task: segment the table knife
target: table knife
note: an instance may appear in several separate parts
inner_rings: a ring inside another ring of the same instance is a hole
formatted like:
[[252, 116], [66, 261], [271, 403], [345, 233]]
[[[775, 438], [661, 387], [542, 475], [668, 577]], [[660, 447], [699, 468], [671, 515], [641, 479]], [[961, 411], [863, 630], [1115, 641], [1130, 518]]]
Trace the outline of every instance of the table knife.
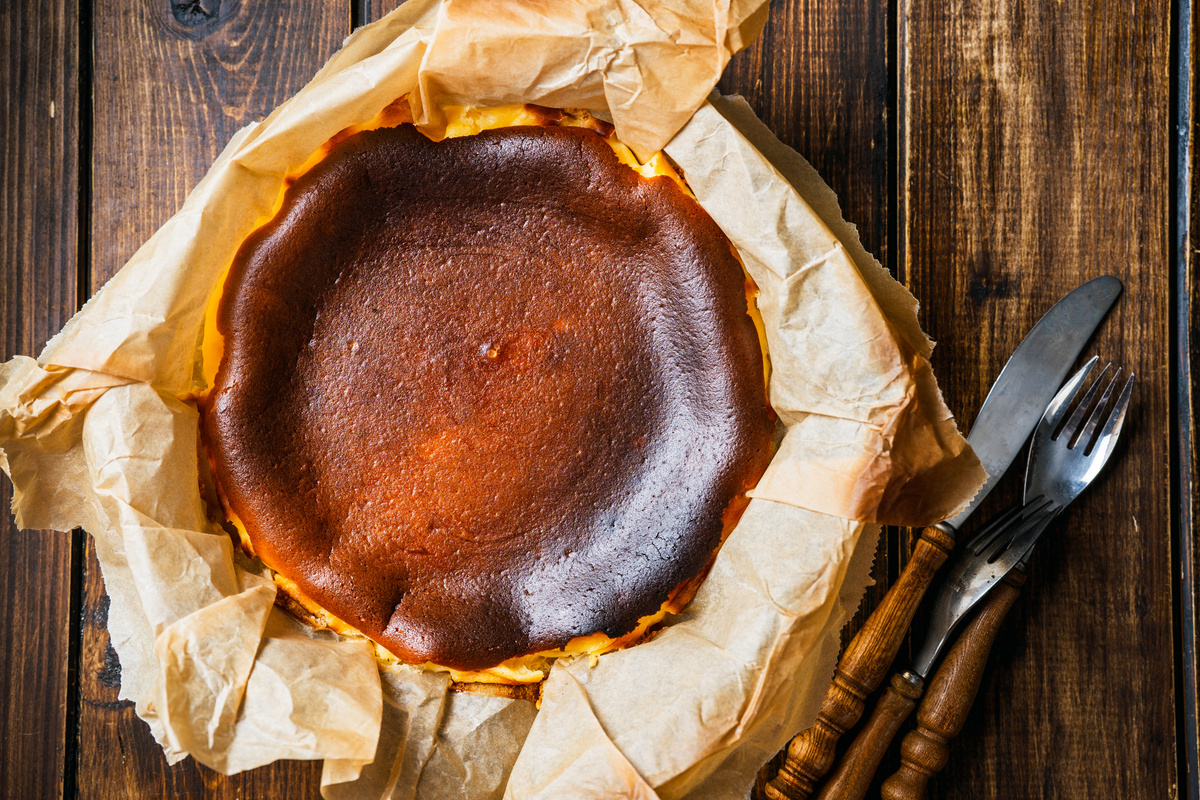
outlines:
[[764, 792], [769, 800], [804, 800], [833, 764], [838, 738], [860, 720], [867, 697], [878, 687], [899, 650], [917, 608], [939, 567], [944, 563], [953, 548], [958, 529], [985, 498], [1027, 440], [1079, 354], [1120, 293], [1123, 285], [1115, 277], [1103, 276], [1079, 286], [1053, 306], [1032, 329], [1007, 362], [987, 396], [967, 438], [989, 476], [970, 503], [954, 517], [923, 529], [903, 571], [839, 660], [816, 722], [789, 742], [785, 762]]
[[[1097, 360], [1095, 356], [1056, 397], [1034, 435], [1025, 482], [1025, 501], [1051, 505], [1055, 516], [1087, 489], [1113, 453], [1131, 400], [1134, 377], [1129, 375], [1114, 403], [1109, 403], [1119, 382], [1120, 369], [1106, 381], [1108, 366], [1102, 370], [1086, 394], [1081, 391], [1083, 382]], [[927, 781], [946, 766], [949, 757], [948, 742], [961, 731], [980, 684], [983, 668], [1000, 625], [1022, 587], [1031, 550], [1024, 553], [1008, 576], [982, 603], [978, 613], [937, 672], [917, 716], [918, 728], [908, 734], [901, 747], [901, 768], [880, 787], [884, 800], [922, 800], [927, 797]], [[1078, 402], [1076, 410], [1067, 418], [1068, 407]], [[1023, 505], [1020, 514], [1026, 517], [1029, 505]], [[1104, 389], [1098, 400], [1094, 397], [1103, 384]]]
[[897, 732], [920, 698], [927, 678], [950, 635], [977, 604], [986, 605], [999, 586], [1025, 558], [1058, 510], [1047, 498], [1040, 498], [1034, 506], [1015, 505], [979, 531], [957, 554], [954, 564], [942, 578], [937, 595], [929, 612], [929, 623], [924, 642], [907, 670], [894, 674], [890, 684], [877, 701], [874, 711], [821, 787], [816, 800], [863, 800], [878, 768]]

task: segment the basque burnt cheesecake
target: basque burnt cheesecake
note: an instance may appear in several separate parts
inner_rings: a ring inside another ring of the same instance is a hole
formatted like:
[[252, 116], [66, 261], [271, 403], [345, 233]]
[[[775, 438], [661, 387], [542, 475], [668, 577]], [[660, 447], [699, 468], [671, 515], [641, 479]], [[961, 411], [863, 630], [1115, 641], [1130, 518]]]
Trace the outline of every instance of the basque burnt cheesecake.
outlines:
[[256, 553], [297, 599], [369, 637], [405, 663], [436, 665], [461, 673], [491, 669], [533, 653], [558, 652], [589, 634], [609, 642], [639, 630], [703, 570], [769, 460], [773, 418], [767, 405], [758, 332], [748, 313], [744, 274], [723, 233], [673, 178], [643, 176], [620, 160], [602, 135], [589, 128], [542, 125], [500, 128], [436, 142], [407, 124], [355, 132], [337, 143], [288, 188], [278, 213], [243, 242], [226, 279], [215, 317], [223, 348], [214, 384], [201, 400], [202, 436], [220, 503]]

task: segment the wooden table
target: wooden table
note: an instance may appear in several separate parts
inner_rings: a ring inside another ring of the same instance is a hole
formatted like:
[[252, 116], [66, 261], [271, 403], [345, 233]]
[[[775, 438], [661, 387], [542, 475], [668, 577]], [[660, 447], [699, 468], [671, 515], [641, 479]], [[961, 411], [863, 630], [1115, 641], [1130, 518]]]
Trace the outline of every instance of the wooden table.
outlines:
[[[1058, 524], [1031, 566], [1030, 582], [1002, 631], [975, 708], [932, 792], [935, 798], [1197, 798], [1194, 520], [1196, 513], [1191, 330], [1195, 323], [1192, 76], [1195, 21], [1190, 0], [1169, 3], [924, 0], [776, 0], [762, 38], [730, 65], [720, 88], [743, 94], [774, 133], [807, 157], [834, 188], [868, 248], [922, 301], [922, 325], [939, 343], [933, 362], [950, 409], [969, 423], [1010, 351], [1052, 301], [1087, 278], [1108, 273], [1125, 281], [1126, 293], [1089, 350], [1139, 373], [1135, 404], [1115, 464]], [[101, 0], [83, 7], [70, 0], [0, 2], [0, 251], [4, 255], [2, 355], [33, 354], [179, 205], [233, 133], [299, 89], [357, 25], [391, 10], [391, 0]], [[0, 542], [0, 797], [316, 797], [320, 764], [284, 762], [226, 779], [188, 760], [170, 768], [130, 705], [116, 700], [121, 670], [105, 628], [107, 601], [85, 534], [15, 531], [10, 522]], [[907, 531], [890, 530], [882, 540], [869, 606], [905, 561]], [[994, 510], [1018, 493], [1010, 475], [983, 509]]]

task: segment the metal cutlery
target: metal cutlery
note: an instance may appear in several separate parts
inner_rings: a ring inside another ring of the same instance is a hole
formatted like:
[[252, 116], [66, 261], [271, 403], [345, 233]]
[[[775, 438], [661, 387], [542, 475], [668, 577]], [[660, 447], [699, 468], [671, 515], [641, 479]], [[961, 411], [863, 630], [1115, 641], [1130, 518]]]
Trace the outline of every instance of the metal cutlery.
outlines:
[[1039, 497], [1032, 506], [1015, 505], [991, 521], [959, 550], [943, 580], [931, 610], [928, 632], [923, 645], [908, 670], [893, 675], [889, 686], [877, 703], [873, 713], [817, 793], [817, 800], [856, 800], [865, 796], [875, 772], [900, 726], [913, 710], [924, 689], [924, 681], [953, 630], [971, 609], [1030, 551], [1056, 511], [1049, 500]]
[[981, 408], [968, 439], [990, 477], [971, 502], [953, 518], [924, 529], [914, 546], [904, 570], [841, 657], [815, 724], [792, 739], [783, 764], [764, 792], [769, 800], [803, 800], [833, 764], [837, 739], [861, 718], [867, 696], [879, 686], [897, 654], [924, 593], [953, 548], [957, 530], [981, 502], [1023, 446], [1070, 367], [1121, 292], [1121, 282], [1109, 276], [1092, 279], [1065, 296], [1041, 318], [1007, 362]]
[[[1032, 496], [1048, 497], [1060, 510], [1075, 499], [1092, 481], [1104, 466], [1116, 445], [1129, 403], [1135, 376], [1131, 375], [1127, 378], [1115, 403], [1110, 402], [1121, 373], [1119, 367], [1105, 384], [1105, 378], [1112, 364], [1105, 366], [1079, 402], [1067, 422], [1062, 422], [1072, 404], [1072, 399], [1098, 360], [1094, 356], [1055, 397], [1035, 432], [1031, 446], [1024, 493], [1027, 504]], [[1102, 382], [1105, 386], [1099, 401], [1093, 402]]]
[[[1053, 513], [1038, 524], [1043, 527], [1090, 484], [1109, 459], [1117, 443], [1131, 399], [1134, 375], [1125, 380], [1114, 403], [1112, 398], [1121, 374], [1119, 368], [1106, 383], [1107, 365], [1078, 402], [1074, 402], [1083, 383], [1097, 361], [1093, 357], [1056, 396], [1038, 426], [1030, 451], [1024, 497], [1050, 503]], [[885, 800], [915, 800], [926, 797], [928, 780], [946, 765], [949, 755], [946, 743], [960, 732], [979, 687], [983, 669], [1002, 620], [1012, 606], [1025, 579], [1025, 568], [1032, 545], [1005, 580], [991, 592], [949, 653], [930, 684], [929, 691], [917, 714], [918, 728], [906, 735], [901, 747], [902, 765], [881, 787]], [[1101, 385], [1105, 386], [1099, 400], [1094, 399]], [[1073, 406], [1073, 414], [1063, 422]]]

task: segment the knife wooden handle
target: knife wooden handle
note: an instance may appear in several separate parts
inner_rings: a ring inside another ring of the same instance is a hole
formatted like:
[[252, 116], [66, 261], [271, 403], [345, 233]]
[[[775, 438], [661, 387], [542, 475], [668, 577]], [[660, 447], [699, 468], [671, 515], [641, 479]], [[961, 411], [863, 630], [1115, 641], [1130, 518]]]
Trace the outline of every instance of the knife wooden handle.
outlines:
[[983, 670], [1000, 625], [1015, 601], [1026, 578], [1024, 573], [1014, 569], [982, 601], [982, 607], [951, 649], [931, 682], [917, 715], [918, 728], [906, 735], [901, 746], [902, 766], [881, 786], [884, 800], [918, 800], [927, 797], [929, 779], [944, 768], [949, 759], [948, 742], [960, 732], [978, 691]]
[[880, 763], [886, 754], [895, 735], [914, 707], [923, 690], [923, 682], [918, 678], [915, 684], [899, 673], [892, 677], [887, 690], [880, 698], [871, 717], [858, 734], [848, 750], [843, 754], [834, 770], [826, 780], [817, 796], [817, 800], [861, 800], [865, 797]]
[[900, 648], [917, 607], [938, 569], [946, 560], [954, 545], [954, 536], [939, 527], [931, 526], [923, 530], [902, 573], [845, 651], [835, 671], [833, 683], [825, 696], [819, 715], [813, 726], [797, 735], [789, 744], [786, 759], [776, 776], [767, 785], [765, 793], [768, 800], [804, 800], [833, 763], [837, 738], [860, 719], [865, 705], [865, 698], [879, 686]]

